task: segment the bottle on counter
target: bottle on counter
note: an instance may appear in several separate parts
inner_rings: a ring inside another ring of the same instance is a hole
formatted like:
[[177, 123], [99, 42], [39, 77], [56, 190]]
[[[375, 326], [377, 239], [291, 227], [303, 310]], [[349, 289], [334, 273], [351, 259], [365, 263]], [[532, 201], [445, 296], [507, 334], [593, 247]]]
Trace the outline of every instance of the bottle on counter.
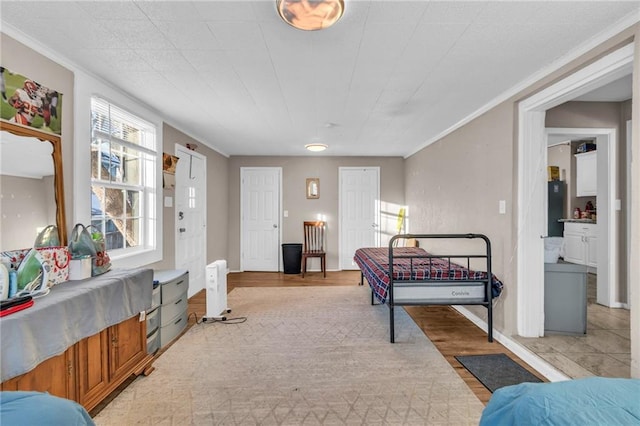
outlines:
[[8, 297], [10, 298], [14, 296], [17, 292], [17, 275], [16, 271], [10, 270], [8, 276], [9, 274], [9, 278]]
[[581, 215], [581, 213], [580, 208], [576, 207], [573, 215], [574, 219], [580, 219]]
[[585, 210], [588, 214], [592, 214], [590, 213], [595, 210], [593, 205], [591, 201], [589, 201], [586, 203]]

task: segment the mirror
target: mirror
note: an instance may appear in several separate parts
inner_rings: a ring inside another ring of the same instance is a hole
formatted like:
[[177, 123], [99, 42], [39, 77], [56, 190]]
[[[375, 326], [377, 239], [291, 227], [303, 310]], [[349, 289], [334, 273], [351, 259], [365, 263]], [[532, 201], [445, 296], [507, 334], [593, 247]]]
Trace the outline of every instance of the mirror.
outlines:
[[0, 121], [0, 130], [7, 133], [0, 133], [0, 178], [2, 201], [0, 212], [2, 216], [0, 235], [0, 251], [19, 249], [32, 247], [38, 231], [53, 222], [57, 225], [61, 244], [66, 245], [66, 225], [62, 168], [61, 137], [56, 135], [45, 133], [38, 130], [21, 126], [10, 122]]

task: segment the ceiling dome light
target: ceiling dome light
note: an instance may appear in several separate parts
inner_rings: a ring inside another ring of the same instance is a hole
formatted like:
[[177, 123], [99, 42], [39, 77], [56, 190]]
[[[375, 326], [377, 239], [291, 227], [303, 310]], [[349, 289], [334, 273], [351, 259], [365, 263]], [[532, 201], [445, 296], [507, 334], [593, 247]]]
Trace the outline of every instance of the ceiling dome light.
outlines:
[[313, 144], [309, 144], [305, 145], [305, 148], [310, 151], [315, 152], [320, 152], [326, 150], [328, 146], [326, 144], [316, 143], [311, 143]]
[[344, 10], [344, 0], [276, 0], [278, 12], [283, 20], [292, 26], [302, 30], [311, 31], [324, 29], [329, 27], [339, 20], [343, 14]]

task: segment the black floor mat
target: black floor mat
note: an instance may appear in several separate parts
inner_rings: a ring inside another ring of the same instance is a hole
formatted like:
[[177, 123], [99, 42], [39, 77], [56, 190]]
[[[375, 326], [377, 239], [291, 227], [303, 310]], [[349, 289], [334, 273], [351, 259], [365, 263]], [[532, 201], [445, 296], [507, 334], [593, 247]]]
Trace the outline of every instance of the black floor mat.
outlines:
[[501, 387], [518, 384], [524, 382], [543, 382], [540, 379], [528, 371], [504, 354], [489, 354], [485, 355], [455, 356], [454, 358], [457, 360], [483, 384], [489, 391], [493, 392]]

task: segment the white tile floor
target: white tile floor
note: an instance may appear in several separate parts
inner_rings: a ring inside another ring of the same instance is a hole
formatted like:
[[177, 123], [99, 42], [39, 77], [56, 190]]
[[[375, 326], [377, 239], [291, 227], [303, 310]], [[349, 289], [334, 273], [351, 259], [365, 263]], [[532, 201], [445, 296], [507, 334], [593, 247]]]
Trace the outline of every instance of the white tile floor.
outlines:
[[583, 336], [573, 336], [551, 335], [540, 338], [523, 338], [516, 335], [515, 339], [537, 355], [544, 359], [556, 368], [572, 378], [596, 376], [630, 378], [630, 311], [625, 309], [613, 309], [602, 306], [595, 303], [595, 275], [589, 273], [588, 282], [587, 334]]

